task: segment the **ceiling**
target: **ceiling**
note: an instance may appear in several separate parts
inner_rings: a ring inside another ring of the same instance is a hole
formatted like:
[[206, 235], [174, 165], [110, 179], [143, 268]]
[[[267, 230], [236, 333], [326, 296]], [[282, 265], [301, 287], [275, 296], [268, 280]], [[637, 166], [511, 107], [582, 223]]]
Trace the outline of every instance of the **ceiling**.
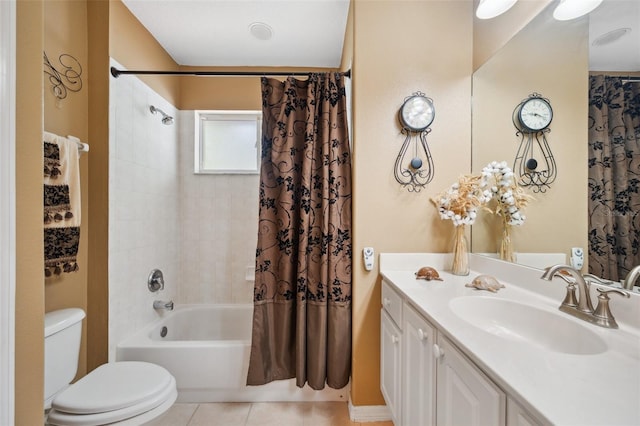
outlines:
[[[336, 68], [340, 66], [350, 0], [122, 0], [127, 7], [179, 65], [202, 66], [239, 66]], [[255, 37], [250, 30], [252, 25], [257, 24]], [[260, 39], [268, 35], [270, 27], [272, 35], [268, 40]]]
[[[640, 71], [640, 0], [606, 0], [589, 15], [589, 39], [590, 71], [618, 71], [625, 72]], [[631, 29], [624, 36], [608, 44], [599, 46], [592, 44], [596, 38], [616, 30], [625, 28]]]
[[[338, 68], [340, 65], [350, 0], [124, 0], [122, 1], [179, 65], [202, 66], [230, 66]], [[605, 0], [590, 16], [590, 71], [640, 71], [640, 0]], [[596, 46], [592, 44], [595, 38], [621, 28], [631, 28], [625, 36], [607, 45]], [[251, 34], [251, 26], [257, 23], [258, 37]], [[269, 40], [259, 39], [268, 34], [269, 26], [273, 34]]]

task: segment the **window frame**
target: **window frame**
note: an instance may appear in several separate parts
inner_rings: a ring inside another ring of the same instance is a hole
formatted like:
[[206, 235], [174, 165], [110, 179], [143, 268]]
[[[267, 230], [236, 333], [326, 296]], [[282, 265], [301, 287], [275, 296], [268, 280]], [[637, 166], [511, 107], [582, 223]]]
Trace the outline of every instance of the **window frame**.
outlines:
[[[262, 110], [196, 110], [194, 113], [195, 121], [194, 154], [194, 174], [240, 174], [244, 175], [259, 174], [260, 170], [261, 149], [262, 127]], [[206, 168], [203, 166], [205, 146], [203, 142], [203, 124], [207, 121], [256, 121], [256, 169]]]

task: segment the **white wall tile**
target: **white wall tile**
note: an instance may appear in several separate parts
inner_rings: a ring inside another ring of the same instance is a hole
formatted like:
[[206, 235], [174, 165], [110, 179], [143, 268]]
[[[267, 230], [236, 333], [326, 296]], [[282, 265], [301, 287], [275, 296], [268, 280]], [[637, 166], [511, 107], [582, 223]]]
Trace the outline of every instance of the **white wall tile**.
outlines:
[[[115, 358], [115, 345], [146, 324], [157, 319], [160, 314], [151, 309], [155, 299], [172, 300], [176, 303], [252, 303], [253, 283], [246, 280], [246, 269], [253, 268], [257, 234], [258, 190], [259, 175], [194, 175], [193, 169], [195, 126], [194, 111], [179, 111], [133, 75], [111, 80], [110, 93], [109, 262], [110, 316], [109, 335], [110, 361]], [[146, 285], [147, 276], [153, 268], [161, 268], [165, 277], [165, 290], [155, 294], [149, 292]], [[162, 124], [160, 114], [153, 115], [148, 109], [152, 104], [175, 118], [175, 124], [169, 126]], [[112, 65], [122, 69], [120, 64], [112, 60]]]

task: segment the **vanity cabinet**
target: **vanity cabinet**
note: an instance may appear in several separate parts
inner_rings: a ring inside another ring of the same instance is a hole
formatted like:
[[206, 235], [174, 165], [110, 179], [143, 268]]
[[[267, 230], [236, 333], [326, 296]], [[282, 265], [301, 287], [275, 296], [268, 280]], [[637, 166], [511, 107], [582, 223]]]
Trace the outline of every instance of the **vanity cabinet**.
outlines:
[[505, 425], [506, 409], [506, 395], [456, 348], [446, 337], [439, 335], [434, 350], [434, 354], [437, 358], [437, 383], [436, 387], [437, 403], [437, 425], [462, 425], [473, 426], [496, 425]]
[[381, 391], [390, 411], [394, 425], [401, 425], [401, 420], [400, 404], [401, 380], [401, 334], [400, 330], [387, 312], [383, 310], [381, 320]]
[[433, 350], [436, 332], [434, 327], [429, 323], [410, 305], [405, 305], [404, 314], [403, 336], [402, 375], [403, 380], [401, 394], [405, 397], [401, 398], [402, 415], [403, 425], [435, 425], [435, 408], [436, 400], [435, 386], [436, 382], [436, 360]]
[[392, 419], [395, 425], [401, 425], [401, 381], [402, 375], [401, 367], [402, 339], [402, 334], [401, 327], [403, 315], [403, 306], [404, 302], [401, 296], [389, 286], [385, 285], [382, 290], [381, 335], [381, 391], [391, 413]]
[[453, 344], [383, 280], [381, 323], [381, 389], [395, 426], [436, 425], [491, 425], [498, 426], [506, 424], [506, 395]]

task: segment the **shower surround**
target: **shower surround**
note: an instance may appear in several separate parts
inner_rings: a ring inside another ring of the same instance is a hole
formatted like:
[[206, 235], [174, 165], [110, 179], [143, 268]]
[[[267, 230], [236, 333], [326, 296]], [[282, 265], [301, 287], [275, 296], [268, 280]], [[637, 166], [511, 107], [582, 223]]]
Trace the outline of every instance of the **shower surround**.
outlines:
[[[195, 111], [179, 111], [135, 76], [111, 78], [109, 121], [109, 361], [115, 361], [115, 345], [162, 315], [151, 308], [154, 300], [172, 300], [177, 304], [251, 303], [253, 287], [251, 276], [253, 270], [257, 235], [258, 175], [194, 175]], [[150, 270], [160, 268], [165, 275], [165, 289], [157, 293], [150, 293], [146, 283]], [[150, 104], [175, 117], [174, 125], [164, 125], [158, 116], [150, 113]], [[110, 65], [122, 68], [115, 60]]]

